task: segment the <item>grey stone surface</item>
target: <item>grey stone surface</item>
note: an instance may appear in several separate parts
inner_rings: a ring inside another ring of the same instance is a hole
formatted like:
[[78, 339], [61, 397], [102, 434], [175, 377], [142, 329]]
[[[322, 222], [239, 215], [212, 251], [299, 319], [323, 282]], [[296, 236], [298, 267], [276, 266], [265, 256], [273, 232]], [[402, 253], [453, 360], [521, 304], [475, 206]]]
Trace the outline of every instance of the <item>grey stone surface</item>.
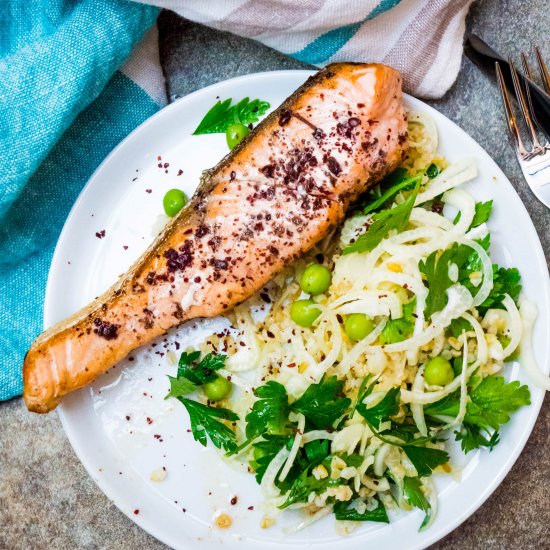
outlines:
[[[116, 509], [95, 485], [75, 456], [63, 432], [57, 415], [38, 416], [27, 413], [20, 399], [0, 404], [0, 549], [132, 549], [137, 548], [160, 549], [165, 547], [141, 530]], [[550, 401], [546, 399], [536, 426], [521, 456], [501, 486], [471, 518], [432, 548], [439, 549], [529, 549], [548, 548], [550, 544], [550, 509], [547, 491], [550, 469], [549, 450]], [[162, 54], [170, 95], [175, 98], [214, 82], [247, 73], [285, 68], [301, 68], [305, 66], [252, 42], [210, 31], [163, 14], [160, 21]], [[511, 149], [505, 137], [505, 126], [496, 88], [465, 59], [458, 80], [446, 97], [431, 104], [462, 127], [490, 152], [510, 179], [528, 208], [543, 243], [548, 259], [550, 251], [550, 212], [536, 201], [524, 182]], [[474, 4], [467, 25], [499, 50], [516, 56], [537, 40], [550, 60], [548, 0], [485, 0]]]

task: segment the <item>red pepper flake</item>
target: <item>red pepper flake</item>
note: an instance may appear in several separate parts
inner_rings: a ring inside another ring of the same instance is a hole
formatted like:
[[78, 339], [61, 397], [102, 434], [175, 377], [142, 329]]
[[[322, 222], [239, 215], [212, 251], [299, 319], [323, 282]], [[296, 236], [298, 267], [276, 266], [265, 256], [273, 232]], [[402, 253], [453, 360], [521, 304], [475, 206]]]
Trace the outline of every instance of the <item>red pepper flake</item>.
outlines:
[[232, 505], [236, 505], [238, 501], [238, 497], [237, 496], [233, 496], [230, 501], [231, 506]]
[[287, 365], [288, 368], [292, 368], [296, 367], [296, 363], [291, 363]]
[[127, 421], [130, 421], [131, 417], [128, 415], [125, 416], [125, 417]]
[[104, 229], [95, 233], [95, 236], [99, 239], [100, 239], [104, 238], [106, 233], [105, 229]]
[[153, 437], [158, 440], [160, 440], [162, 436], [160, 435], [162, 434], [154, 434], [154, 436]]
[[158, 155], [157, 160], [159, 161], [163, 160], [162, 159], [161, 155]]
[[146, 189], [145, 192], [149, 194], [153, 193], [152, 192], [152, 189]]
[[153, 423], [153, 420], [149, 417], [147, 417], [146, 420], [149, 425]]
[[246, 509], [250, 510], [254, 510], [254, 506], [250, 506]]
[[181, 169], [179, 169], [177, 175], [177, 176], [181, 176], [183, 174], [183, 170]]
[[128, 249], [128, 246], [127, 245], [123, 245], [123, 249], [126, 250]]
[[134, 515], [139, 515], [140, 511], [139, 509], [136, 509], [133, 511]]

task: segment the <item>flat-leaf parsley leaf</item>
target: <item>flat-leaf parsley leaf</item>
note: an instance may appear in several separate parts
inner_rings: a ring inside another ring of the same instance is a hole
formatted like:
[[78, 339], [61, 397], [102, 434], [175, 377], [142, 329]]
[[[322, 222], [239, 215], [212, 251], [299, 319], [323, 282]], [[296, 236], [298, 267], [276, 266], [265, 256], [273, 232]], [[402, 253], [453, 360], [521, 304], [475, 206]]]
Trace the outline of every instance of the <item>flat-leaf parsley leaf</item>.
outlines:
[[355, 252], [360, 253], [371, 251], [393, 230], [400, 231], [404, 229], [408, 222], [415, 202], [419, 187], [418, 184], [408, 197], [400, 204], [394, 207], [380, 211], [373, 215], [373, 223], [366, 232], [358, 237], [356, 241], [345, 248], [342, 253], [347, 254]]
[[234, 105], [231, 105], [232, 99], [230, 98], [223, 101], [219, 101], [209, 110], [193, 133], [193, 135], [216, 133], [223, 133], [233, 124], [239, 123], [246, 125], [256, 122], [271, 107], [268, 102], [258, 99], [251, 100], [247, 97]]
[[246, 436], [249, 441], [261, 435], [268, 429], [272, 432], [277, 432], [281, 430], [286, 422], [288, 417], [288, 398], [285, 387], [280, 383], [273, 381], [269, 381], [264, 385], [259, 387], [254, 391], [254, 395], [260, 399], [254, 403], [251, 410], [246, 417]]
[[229, 409], [210, 407], [186, 398], [178, 397], [178, 399], [186, 408], [190, 418], [193, 437], [205, 447], [207, 444], [207, 435], [217, 448], [232, 451], [237, 447], [235, 431], [216, 419], [235, 421], [239, 419], [238, 415]]
[[338, 380], [336, 376], [327, 377], [323, 377], [319, 383], [310, 385], [302, 396], [291, 405], [292, 410], [301, 413], [319, 429], [330, 427], [339, 417], [341, 417], [351, 404], [351, 400], [346, 397], [341, 397], [342, 390], [344, 383]]

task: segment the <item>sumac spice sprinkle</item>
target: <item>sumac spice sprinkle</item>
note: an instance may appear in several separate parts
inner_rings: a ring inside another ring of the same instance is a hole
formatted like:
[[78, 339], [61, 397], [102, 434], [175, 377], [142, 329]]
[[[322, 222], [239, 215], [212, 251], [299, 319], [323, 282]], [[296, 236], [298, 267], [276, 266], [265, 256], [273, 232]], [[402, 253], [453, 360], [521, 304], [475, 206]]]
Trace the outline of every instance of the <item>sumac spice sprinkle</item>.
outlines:
[[260, 172], [262, 172], [266, 178], [274, 178], [275, 166], [274, 164], [268, 164], [261, 168], [260, 167]]
[[100, 318], [95, 318], [93, 322], [94, 326], [93, 332], [104, 338], [108, 340], [116, 339], [118, 335], [117, 332], [120, 325], [101, 320]]
[[336, 177], [340, 174], [342, 170], [340, 165], [334, 157], [330, 156], [326, 159], [326, 163], [331, 173], [333, 173]]
[[180, 247], [179, 252], [172, 248], [171, 248], [164, 252], [164, 257], [167, 258], [167, 267], [169, 272], [182, 271], [193, 264], [192, 246], [191, 241], [186, 241], [182, 247]]
[[313, 133], [313, 137], [318, 140], [325, 138], [326, 136], [325, 132], [319, 128], [316, 128]]
[[210, 233], [210, 231], [209, 227], [205, 224], [200, 224], [195, 233], [195, 238], [199, 239], [206, 235]]

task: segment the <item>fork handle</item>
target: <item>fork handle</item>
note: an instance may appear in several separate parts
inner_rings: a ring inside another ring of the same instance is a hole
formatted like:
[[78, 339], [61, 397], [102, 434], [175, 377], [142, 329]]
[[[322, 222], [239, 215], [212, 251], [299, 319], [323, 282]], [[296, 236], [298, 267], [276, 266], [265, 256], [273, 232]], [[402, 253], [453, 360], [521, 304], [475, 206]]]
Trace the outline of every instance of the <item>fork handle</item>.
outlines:
[[[504, 82], [512, 97], [515, 97], [515, 93], [509, 63], [480, 38], [472, 32], [467, 35], [465, 46], [465, 53], [471, 61], [494, 81], [496, 82], [495, 61], [498, 61], [502, 71]], [[550, 96], [540, 87], [534, 82], [526, 77], [522, 74], [518, 73], [523, 86], [529, 86], [533, 106], [538, 124], [550, 142]]]

